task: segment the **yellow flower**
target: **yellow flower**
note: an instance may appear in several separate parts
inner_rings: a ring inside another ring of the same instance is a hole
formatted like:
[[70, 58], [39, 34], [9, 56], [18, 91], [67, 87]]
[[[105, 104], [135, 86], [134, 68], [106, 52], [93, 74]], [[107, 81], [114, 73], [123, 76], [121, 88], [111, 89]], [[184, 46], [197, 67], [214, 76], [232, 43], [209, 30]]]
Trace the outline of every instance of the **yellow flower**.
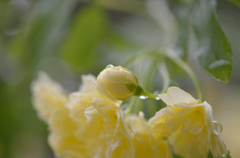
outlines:
[[41, 73], [36, 81], [32, 83], [33, 97], [33, 103], [39, 115], [48, 125], [50, 130], [49, 143], [57, 156], [65, 158], [77, 158], [81, 157], [88, 158], [96, 157], [101, 158], [111, 158], [134, 157], [135, 151], [133, 144], [133, 134], [128, 127], [125, 121], [123, 111], [119, 108], [122, 102], [115, 99], [110, 99], [104, 95], [100, 94], [97, 89], [96, 79], [93, 75], [82, 76], [83, 83], [78, 92], [71, 93], [69, 97], [57, 83], [53, 81], [45, 74]]
[[65, 107], [67, 102], [68, 102], [68, 97], [60, 85], [50, 79], [44, 72], [40, 72], [38, 76], [39, 76], [37, 80], [32, 83], [31, 88], [32, 86], [33, 95], [33, 99], [34, 107], [38, 112], [39, 117], [46, 122], [48, 122], [51, 112], [56, 108], [63, 108]]
[[69, 117], [72, 119], [77, 127], [75, 131], [75, 135], [77, 139], [82, 146], [83, 151], [81, 153], [85, 153], [85, 157], [89, 157], [90, 158], [95, 157], [104, 158], [107, 147], [103, 139], [104, 135], [105, 135], [103, 127], [103, 120], [101, 116], [97, 112], [92, 105], [92, 102], [95, 97], [101, 97], [96, 88], [96, 79], [94, 76], [90, 75], [83, 75], [82, 78], [82, 82], [83, 82], [79, 90], [79, 91], [70, 94], [68, 107], [69, 106], [71, 108]]
[[109, 66], [100, 73], [97, 79], [97, 88], [100, 93], [104, 95], [105, 95], [111, 99], [115, 98], [120, 100], [124, 100], [127, 99], [134, 94], [137, 88], [138, 83], [137, 79], [134, 74], [130, 71], [120, 66], [118, 67], [113, 67]]
[[152, 136], [149, 125], [148, 125], [146, 120], [144, 119], [144, 115], [141, 111], [139, 114], [139, 116], [133, 115], [131, 115], [127, 116], [126, 121], [134, 134], [134, 142], [136, 153], [136, 158], [172, 158], [172, 154], [169, 146], [166, 140], [162, 137], [158, 140], [157, 140]]
[[177, 154], [187, 158], [202, 158], [207, 157], [209, 150], [210, 150], [215, 158], [222, 156], [227, 154], [227, 149], [225, 145], [220, 136], [221, 130], [221, 125], [215, 121], [213, 119], [211, 106], [206, 102], [200, 102], [194, 99], [191, 95], [176, 87], [170, 87], [166, 94], [160, 94], [159, 96], [168, 106], [160, 110], [154, 117], [150, 119], [148, 123], [152, 129], [152, 132], [156, 138], [163, 136], [168, 137], [170, 143]]
[[40, 118], [46, 122], [49, 126], [51, 132], [49, 138], [49, 143], [52, 148], [57, 156], [73, 158], [76, 158], [80, 156], [84, 157], [81, 151], [81, 145], [74, 135], [76, 127], [72, 121], [69, 117], [69, 110], [67, 106], [68, 100], [67, 94], [63, 90], [60, 85], [53, 81], [44, 73], [39, 73], [39, 76], [37, 80], [33, 82], [32, 86], [33, 96], [33, 102], [34, 106], [37, 111]]
[[92, 76], [84, 76], [83, 79], [83, 85], [78, 92], [71, 94], [70, 99], [69, 107], [71, 108], [71, 116], [78, 126], [75, 134], [78, 139], [85, 143], [86, 147], [87, 154], [89, 157], [110, 158], [134, 157], [134, 147], [131, 139], [133, 139], [133, 135], [126, 124], [124, 119], [124, 115], [120, 107], [122, 102], [115, 99], [113, 101], [104, 95], [101, 95], [97, 90], [96, 79]]
[[[117, 105], [116, 102], [112, 102], [112, 101], [105, 97], [100, 97], [102, 98], [95, 98], [92, 103], [94, 107], [101, 116], [102, 116], [103, 120], [103, 125], [105, 133], [105, 137], [103, 138], [108, 146], [107, 150], [106, 157], [111, 158], [136, 157], [135, 156], [135, 151], [132, 140], [134, 136], [133, 135], [133, 134], [128, 127], [125, 121], [123, 112], [119, 107], [121, 103], [120, 101]], [[90, 114], [92, 113], [87, 113]]]

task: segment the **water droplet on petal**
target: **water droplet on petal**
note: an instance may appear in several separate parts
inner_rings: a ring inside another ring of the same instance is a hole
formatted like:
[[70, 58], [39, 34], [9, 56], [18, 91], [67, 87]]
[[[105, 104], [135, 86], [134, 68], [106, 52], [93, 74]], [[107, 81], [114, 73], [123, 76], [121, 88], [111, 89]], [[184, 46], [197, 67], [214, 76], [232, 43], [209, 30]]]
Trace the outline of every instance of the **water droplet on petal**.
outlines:
[[108, 64], [106, 68], [113, 67], [115, 67], [111, 64], [109, 64], [109, 66]]
[[147, 99], [149, 97], [141, 95], [139, 98], [142, 99]]
[[158, 97], [155, 97], [155, 100], [160, 100], [162, 98]]
[[216, 121], [213, 121], [213, 132], [218, 135], [220, 135], [222, 131], [222, 127], [221, 124]]
[[227, 156], [223, 154], [222, 153], [221, 158], [225, 158]]

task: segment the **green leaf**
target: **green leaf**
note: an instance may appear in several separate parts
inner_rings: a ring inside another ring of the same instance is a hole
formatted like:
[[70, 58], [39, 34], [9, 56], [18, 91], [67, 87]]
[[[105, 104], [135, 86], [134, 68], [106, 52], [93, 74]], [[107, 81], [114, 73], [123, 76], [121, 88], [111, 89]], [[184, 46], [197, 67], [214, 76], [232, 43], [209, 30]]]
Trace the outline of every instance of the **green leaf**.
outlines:
[[104, 35], [106, 29], [107, 21], [106, 15], [103, 9], [96, 6], [89, 6], [85, 8], [79, 11], [79, 12], [76, 16], [73, 21], [72, 27], [69, 32], [67, 36], [66, 41], [64, 41], [62, 48], [60, 51], [60, 56], [70, 64], [73, 66], [87, 66], [89, 65], [96, 59], [97, 53], [96, 49]]
[[193, 21], [193, 27], [197, 37], [198, 41], [199, 48], [197, 54], [197, 59], [201, 67], [210, 74], [216, 79], [223, 82], [227, 82], [230, 81], [232, 66], [232, 53], [231, 46], [227, 38], [221, 28], [219, 24], [214, 11], [215, 5], [215, 0], [198, 0], [196, 5], [194, 18]]
[[228, 151], [226, 158], [231, 158], [230, 153], [230, 151]]
[[183, 158], [183, 157], [175, 154], [174, 153], [173, 158]]

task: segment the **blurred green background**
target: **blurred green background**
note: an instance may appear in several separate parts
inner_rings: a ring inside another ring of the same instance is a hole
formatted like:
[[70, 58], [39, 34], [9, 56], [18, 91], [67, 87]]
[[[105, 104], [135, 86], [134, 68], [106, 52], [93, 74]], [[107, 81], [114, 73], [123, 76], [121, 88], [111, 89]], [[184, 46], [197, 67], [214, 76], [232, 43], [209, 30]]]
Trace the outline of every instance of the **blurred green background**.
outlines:
[[[168, 3], [161, 3], [160, 6], [152, 5], [154, 0], [145, 1], [135, 0], [100, 0], [94, 1], [60, 0], [1, 0], [0, 3], [0, 158], [53, 158], [54, 156], [47, 142], [48, 129], [46, 125], [37, 118], [36, 111], [33, 109], [31, 101], [31, 92], [30, 88], [32, 80], [36, 78], [37, 71], [46, 71], [52, 78], [60, 83], [69, 92], [77, 90], [81, 82], [81, 75], [90, 73], [96, 75], [109, 64], [117, 65], [121, 64], [133, 55], [138, 54], [143, 48], [153, 48], [164, 47], [172, 37], [173, 32], [166, 32], [166, 28], [175, 26], [171, 23], [169, 19], [174, 19], [174, 14], [171, 9], [177, 4], [182, 3], [186, 6], [189, 0], [182, 1], [172, 0], [169, 4], [169, 9], [165, 5]], [[231, 81], [226, 84], [217, 81], [203, 71], [197, 64], [193, 53], [196, 48], [196, 38], [191, 32], [190, 34], [188, 47], [184, 48], [188, 53], [188, 57], [183, 57], [194, 70], [201, 83], [203, 90], [205, 99], [213, 106], [214, 118], [222, 124], [223, 128], [222, 136], [230, 151], [233, 158], [240, 157], [240, 122], [240, 51], [240, 7], [240, 2], [236, 0], [229, 1], [219, 0], [216, 9], [219, 21], [232, 46], [233, 54], [233, 68]], [[189, 82], [189, 78], [180, 70], [177, 74], [174, 69], [169, 69], [171, 75], [181, 88], [195, 94], [193, 86]], [[135, 68], [135, 73], [139, 77], [140, 83], [145, 83], [142, 80], [148, 70], [143, 70], [139, 73]], [[188, 20], [180, 25], [180, 33], [185, 33], [183, 28], [187, 26]], [[141, 58], [140, 65], [147, 65], [151, 62], [144, 58]], [[157, 13], [160, 15], [159, 19], [152, 15]], [[151, 80], [155, 80], [152, 76]], [[157, 90], [152, 87], [152, 90]]]

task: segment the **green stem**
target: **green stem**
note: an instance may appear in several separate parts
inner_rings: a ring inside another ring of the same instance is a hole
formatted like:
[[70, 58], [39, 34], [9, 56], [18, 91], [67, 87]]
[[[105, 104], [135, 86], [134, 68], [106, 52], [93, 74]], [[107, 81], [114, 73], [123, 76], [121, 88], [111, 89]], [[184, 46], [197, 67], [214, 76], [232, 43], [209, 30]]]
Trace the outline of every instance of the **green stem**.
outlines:
[[158, 97], [158, 94], [153, 94], [148, 92], [144, 90], [142, 94], [144, 96], [146, 96], [150, 98], [154, 98]]
[[197, 79], [194, 73], [190, 67], [183, 61], [180, 58], [173, 55], [170, 55], [166, 53], [166, 57], [168, 58], [177, 65], [185, 71], [191, 79], [195, 87], [200, 101], [203, 101], [203, 95], [201, 87], [198, 80]]
[[138, 85], [138, 86], [134, 95], [136, 96], [140, 96], [141, 97], [142, 96], [148, 98], [154, 98], [158, 97], [158, 94], [148, 93], [150, 92], [145, 91], [142, 87]]
[[[157, 62], [155, 59], [154, 62], [153, 62], [148, 70], [148, 72], [146, 76], [145, 74], [143, 85], [143, 87], [147, 87], [147, 85], [149, 82], [154, 70], [156, 69]], [[154, 98], [158, 97], [157, 95], [149, 93], [142, 88], [142, 94], [141, 94], [145, 99], [145, 97]], [[136, 111], [138, 114], [143, 108], [143, 103], [141, 103], [137, 106]], [[140, 98], [141, 100], [141, 97]]]
[[125, 109], [124, 114], [127, 115], [131, 113], [132, 112], [136, 102], [137, 97], [133, 97], [131, 100], [127, 109]]
[[163, 81], [163, 87], [161, 93], [166, 93], [167, 90], [170, 84], [170, 78], [167, 67], [166, 68], [166, 64], [164, 60], [158, 65], [158, 66], [160, 74], [161, 74]]

